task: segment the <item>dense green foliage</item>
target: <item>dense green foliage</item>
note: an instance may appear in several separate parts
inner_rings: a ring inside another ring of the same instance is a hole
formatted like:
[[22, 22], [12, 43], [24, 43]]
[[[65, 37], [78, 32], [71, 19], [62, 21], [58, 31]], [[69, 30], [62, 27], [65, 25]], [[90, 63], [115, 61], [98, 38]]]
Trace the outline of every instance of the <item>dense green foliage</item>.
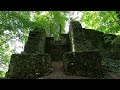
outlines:
[[117, 17], [118, 13], [117, 15], [115, 11], [83, 11], [84, 15], [85, 14], [81, 20], [82, 21], [80, 21], [85, 28], [94, 29], [107, 33], [112, 33], [113, 34], [118, 33], [118, 32], [120, 29], [120, 27], [118, 23], [119, 22], [119, 18]]
[[[14, 44], [16, 40], [18, 40], [23, 43], [25, 44], [27, 40], [29, 32], [32, 30], [34, 30], [35, 27], [45, 28], [48, 37], [49, 35], [53, 36], [57, 39], [58, 39], [60, 31], [60, 24], [62, 33], [64, 33], [65, 21], [68, 20], [67, 16], [66, 16], [68, 12], [66, 11], [29, 11], [0, 11], [0, 66], [4, 65], [8, 66], [10, 59], [12, 53], [15, 53], [15, 49], [14, 47], [11, 51], [10, 46], [10, 44], [8, 43]], [[82, 27], [86, 28], [90, 28], [98, 30], [102, 32], [108, 33], [119, 34], [119, 27], [120, 29], [119, 23], [119, 19], [117, 16], [118, 14], [114, 11], [84, 11], [82, 12], [83, 14], [82, 19], [79, 21], [82, 23]], [[0, 76], [4, 76], [3, 71], [0, 71]]]

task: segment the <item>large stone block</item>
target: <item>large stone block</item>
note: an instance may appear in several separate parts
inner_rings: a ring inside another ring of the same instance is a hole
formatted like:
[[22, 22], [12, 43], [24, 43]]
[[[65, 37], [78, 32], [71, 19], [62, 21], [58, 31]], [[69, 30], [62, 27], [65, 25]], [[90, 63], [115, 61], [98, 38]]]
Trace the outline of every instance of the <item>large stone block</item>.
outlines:
[[90, 51], [86, 52], [68, 52], [64, 54], [63, 58], [63, 62], [64, 72], [69, 75], [76, 75], [80, 76], [95, 77], [103, 77], [105, 70], [105, 68], [103, 64], [102, 63], [102, 58], [99, 53], [98, 51]]
[[74, 48], [75, 52], [83, 51], [87, 51], [94, 50], [98, 49], [102, 47], [104, 42], [104, 36], [103, 38], [104, 33], [102, 32], [97, 31], [95, 30], [82, 28], [81, 24], [80, 23], [75, 21], [76, 22], [71, 22], [70, 25], [70, 33], [69, 31], [71, 44], [73, 46], [74, 44]]
[[6, 78], [11, 78], [16, 79], [14, 78], [21, 79], [34, 78], [34, 79], [48, 74], [51, 73], [51, 57], [47, 54], [13, 54], [11, 58], [11, 59], [8, 72], [6, 74]]
[[105, 33], [101, 32], [91, 29], [84, 29], [83, 27], [82, 33], [84, 33], [84, 37], [86, 41], [87, 40], [90, 41], [94, 48], [102, 48], [104, 43], [104, 34]]
[[24, 52], [29, 53], [44, 53], [45, 51], [46, 35], [46, 33], [44, 29], [35, 29], [35, 30], [30, 32], [27, 43], [26, 44], [24, 50]]

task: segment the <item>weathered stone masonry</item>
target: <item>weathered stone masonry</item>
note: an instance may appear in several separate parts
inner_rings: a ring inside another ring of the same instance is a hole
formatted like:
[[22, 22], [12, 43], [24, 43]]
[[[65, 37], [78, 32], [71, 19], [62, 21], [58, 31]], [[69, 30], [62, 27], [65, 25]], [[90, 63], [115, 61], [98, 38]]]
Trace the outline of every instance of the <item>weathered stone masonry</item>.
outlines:
[[64, 70], [66, 74], [80, 75], [92, 77], [97, 77], [98, 74], [101, 75], [103, 71], [104, 73], [104, 68], [101, 63], [102, 59], [102, 56], [100, 55], [99, 48], [101, 48], [103, 44], [103, 33], [96, 31], [84, 29], [82, 28], [79, 22], [73, 21], [75, 22], [71, 22], [70, 27], [69, 33], [70, 37], [71, 44], [72, 48], [72, 52], [65, 53], [63, 58], [64, 66]]
[[29, 36], [28, 41], [25, 46], [24, 52], [21, 54], [13, 54], [11, 57], [11, 59], [8, 72], [6, 74], [6, 78], [27, 78], [25, 79], [30, 78], [37, 78], [41, 76], [46, 75], [52, 72], [51, 69], [52, 68], [51, 65], [51, 57], [50, 55], [45, 53], [45, 48], [46, 38], [46, 34], [44, 29], [35, 29], [35, 30], [30, 32]]
[[60, 41], [54, 41], [54, 38], [52, 37], [46, 37], [46, 45], [45, 52], [51, 55], [52, 59], [52, 61], [57, 61], [62, 60], [62, 57], [65, 52], [69, 52], [70, 50], [70, 44], [69, 35], [67, 34], [61, 34], [60, 39]]
[[9, 78], [36, 78], [49, 74], [53, 71], [51, 65], [51, 61], [57, 61], [62, 60], [62, 57], [64, 53], [70, 51], [69, 35], [67, 34], [61, 34], [61, 40], [63, 41], [54, 41], [54, 38], [52, 37], [46, 37], [46, 33], [44, 29], [40, 29], [38, 28], [33, 31], [30, 32], [27, 43], [26, 44], [24, 50], [25, 51], [20, 54], [13, 54], [11, 57], [11, 59], [8, 72], [6, 73], [6, 77]]
[[74, 21], [70, 23], [69, 33], [67, 34], [61, 34], [60, 36], [60, 40], [55, 42], [54, 37], [46, 37], [46, 33], [44, 29], [40, 29], [38, 28], [33, 31], [30, 32], [27, 43], [26, 44], [24, 50], [25, 51], [20, 54], [13, 54], [11, 57], [11, 59], [8, 72], [6, 74], [6, 78], [37, 78], [52, 73], [52, 69], [51, 62], [53, 61], [57, 61], [62, 60], [63, 62], [63, 66], [65, 74], [70, 75], [79, 75], [91, 77], [96, 77], [103, 76], [103, 72], [104, 74], [106, 71], [105, 67], [102, 63], [103, 59], [103, 57], [113, 57], [117, 57], [113, 55], [116, 53], [110, 55], [106, 52], [110, 52], [113, 47], [110, 43], [112, 42], [109, 42], [105, 43], [105, 37], [107, 36], [111, 36], [113, 39], [117, 37], [116, 36], [111, 34], [105, 34], [105, 33], [94, 30], [82, 28], [81, 24], [79, 22], [75, 21]]

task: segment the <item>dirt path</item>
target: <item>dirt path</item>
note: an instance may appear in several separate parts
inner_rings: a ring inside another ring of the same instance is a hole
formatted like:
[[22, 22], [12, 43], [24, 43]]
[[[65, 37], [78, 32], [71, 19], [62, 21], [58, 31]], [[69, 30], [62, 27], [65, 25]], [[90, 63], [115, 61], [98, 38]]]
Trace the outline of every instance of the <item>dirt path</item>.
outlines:
[[80, 76], [82, 77], [76, 76], [68, 76], [64, 74], [62, 66], [63, 66], [63, 63], [60, 61], [55, 61], [57, 62], [52, 62], [52, 66], [54, 70], [50, 75], [46, 76], [44, 76], [38, 79], [90, 79], [86, 77], [84, 77]]
[[[79, 76], [72, 76], [74, 75], [69, 76], [64, 74], [63, 67], [62, 69], [63, 63], [60, 61], [55, 61], [57, 62], [52, 62], [52, 66], [54, 70], [50, 75], [46, 76], [44, 76], [38, 79], [93, 79], [91, 78]], [[120, 76], [117, 75], [110, 72], [107, 73], [111, 76], [109, 77], [113, 77], [110, 79], [120, 79]]]

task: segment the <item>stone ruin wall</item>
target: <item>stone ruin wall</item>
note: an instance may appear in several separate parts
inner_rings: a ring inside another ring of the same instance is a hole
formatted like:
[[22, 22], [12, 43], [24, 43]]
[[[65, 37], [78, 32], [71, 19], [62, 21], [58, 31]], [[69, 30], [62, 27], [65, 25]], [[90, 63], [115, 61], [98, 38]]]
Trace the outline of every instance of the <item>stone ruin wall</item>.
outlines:
[[52, 37], [46, 37], [46, 43], [45, 52], [51, 55], [52, 59], [52, 61], [58, 61], [62, 60], [62, 57], [65, 52], [69, 52], [70, 50], [70, 45], [69, 34], [61, 34], [60, 39], [60, 41], [56, 41], [58, 42], [54, 41], [54, 38]]
[[35, 30], [30, 32], [27, 43], [26, 43], [25, 47], [24, 52], [23, 52], [20, 54], [13, 54], [11, 57], [11, 59], [8, 72], [6, 74], [6, 78], [19, 78], [17, 79], [25, 78], [23, 79], [32, 78], [37, 78], [48, 74], [52, 72], [51, 61], [51, 57], [50, 55], [45, 53], [45, 49], [46, 37], [46, 33], [44, 29], [35, 29]]
[[[35, 78], [50, 74], [52, 71], [51, 61], [57, 61], [62, 60], [63, 62], [63, 64], [64, 72], [69, 75], [80, 75], [92, 77], [96, 77], [100, 75], [102, 76], [105, 71], [106, 73], [104, 65], [103, 66], [101, 62], [103, 59], [103, 57], [108, 56], [110, 56], [105, 53], [109, 50], [111, 50], [112, 46], [109, 44], [112, 42], [104, 43], [105, 39], [105, 36], [112, 36], [114, 40], [114, 38], [117, 36], [109, 34], [105, 34], [102, 32], [97, 31], [89, 29], [82, 28], [81, 24], [79, 22], [75, 21], [74, 21], [70, 23], [70, 29], [68, 34], [61, 34], [60, 39], [61, 40], [57, 43], [55, 42], [53, 37], [46, 37], [46, 33], [44, 29], [34, 29], [36, 30], [30, 32], [27, 43], [26, 42], [25, 48], [23, 53], [19, 54], [13, 54], [11, 57], [11, 59], [8, 72], [6, 74], [6, 78]], [[74, 52], [73, 49], [73, 47], [74, 48]], [[74, 47], [73, 46], [74, 43]]]

